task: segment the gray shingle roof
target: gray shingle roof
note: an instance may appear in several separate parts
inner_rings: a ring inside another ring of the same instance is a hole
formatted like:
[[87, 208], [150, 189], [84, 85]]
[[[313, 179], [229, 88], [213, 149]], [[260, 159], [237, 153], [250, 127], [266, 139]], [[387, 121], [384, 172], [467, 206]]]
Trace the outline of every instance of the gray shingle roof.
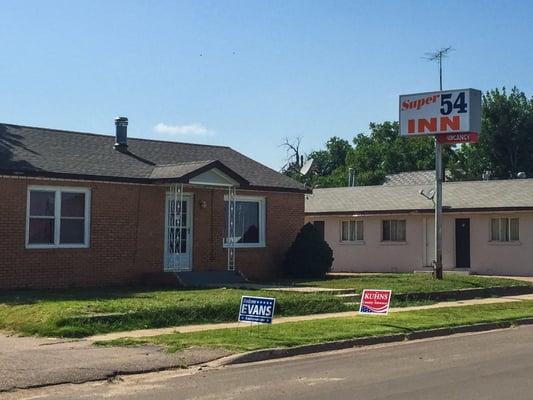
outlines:
[[115, 137], [111, 136], [4, 124], [0, 124], [0, 174], [20, 173], [35, 176], [76, 177], [90, 179], [149, 182], [160, 174], [167, 178], [171, 168], [162, 166], [174, 165], [174, 173], [188, 173], [196, 162], [199, 168], [212, 160], [216, 160], [249, 183], [250, 187], [278, 190], [306, 191], [302, 184], [259, 163], [228, 147], [171, 142], [142, 139], [129, 138], [127, 152], [121, 152], [114, 149]]
[[[433, 184], [435, 177], [435, 170], [425, 170], [423, 171], [410, 171], [387, 175], [383, 184], [384, 185], [409, 185], [418, 184], [422, 185], [429, 184]], [[448, 172], [445, 174], [448, 176]]]
[[[309, 214], [318, 213], [388, 213], [397, 212], [428, 211], [433, 209], [433, 203], [418, 193], [422, 189], [428, 192], [434, 185], [382, 185], [380, 186], [367, 186], [319, 189], [313, 190], [313, 194], [306, 196], [305, 212]], [[443, 204], [445, 211], [462, 210], [533, 209], [533, 179], [460, 182], [447, 182], [443, 184]]]

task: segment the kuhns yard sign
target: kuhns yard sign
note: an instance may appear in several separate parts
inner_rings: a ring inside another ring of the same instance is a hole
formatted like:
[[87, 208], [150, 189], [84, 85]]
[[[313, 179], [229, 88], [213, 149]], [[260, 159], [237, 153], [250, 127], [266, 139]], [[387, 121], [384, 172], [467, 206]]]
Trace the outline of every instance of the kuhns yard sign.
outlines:
[[480, 130], [481, 100], [481, 91], [474, 89], [462, 89], [456, 90], [400, 95], [400, 134], [406, 136], [429, 135], [436, 136], [439, 143], [452, 143], [477, 142]]
[[391, 290], [365, 289], [364, 288], [361, 298], [359, 313], [364, 314], [376, 314], [387, 315], [389, 310], [392, 292]]

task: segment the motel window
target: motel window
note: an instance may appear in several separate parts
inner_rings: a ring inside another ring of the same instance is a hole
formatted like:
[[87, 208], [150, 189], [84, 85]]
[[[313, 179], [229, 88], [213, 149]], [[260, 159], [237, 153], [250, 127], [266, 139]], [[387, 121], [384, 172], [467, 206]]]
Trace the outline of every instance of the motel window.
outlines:
[[89, 215], [90, 193], [88, 189], [37, 187], [30, 187], [28, 191], [27, 224], [26, 245], [30, 248], [84, 247], [88, 247], [89, 239]]
[[506, 242], [515, 241], [519, 240], [519, 218], [491, 218], [491, 241]]
[[[235, 203], [234, 222], [235, 230], [234, 239], [235, 247], [261, 247], [265, 246], [265, 199], [258, 197], [237, 196]], [[229, 231], [228, 227], [229, 215], [229, 203], [226, 196], [224, 204], [225, 223], [224, 230], [224, 245], [227, 245], [229, 238]]]
[[364, 241], [364, 234], [363, 221], [347, 220], [349, 221], [341, 221], [341, 242], [349, 242]]
[[382, 223], [383, 224], [382, 229], [382, 241], [392, 241], [401, 242], [406, 241], [406, 220], [396, 220], [392, 219], [390, 220], [383, 220]]

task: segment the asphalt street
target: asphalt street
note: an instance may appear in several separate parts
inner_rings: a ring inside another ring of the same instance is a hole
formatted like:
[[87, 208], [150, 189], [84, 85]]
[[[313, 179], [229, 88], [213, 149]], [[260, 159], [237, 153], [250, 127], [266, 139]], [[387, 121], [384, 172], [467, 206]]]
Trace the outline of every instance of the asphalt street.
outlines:
[[495, 399], [531, 400], [533, 396], [533, 325], [511, 329], [346, 350], [245, 365], [173, 371], [123, 377], [109, 382], [89, 383], [78, 385], [65, 385], [0, 394], [0, 398], [10, 399], [153, 399], [242, 400], [281, 399], [333, 399], [396, 400], [479, 399], [488, 400]]

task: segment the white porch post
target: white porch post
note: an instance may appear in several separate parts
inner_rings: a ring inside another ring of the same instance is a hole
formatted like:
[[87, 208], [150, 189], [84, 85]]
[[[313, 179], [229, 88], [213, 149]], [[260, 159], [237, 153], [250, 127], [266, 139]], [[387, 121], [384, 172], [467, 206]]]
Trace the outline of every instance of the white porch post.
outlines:
[[227, 265], [228, 271], [235, 271], [235, 225], [236, 203], [236, 190], [235, 186], [230, 186], [228, 189], [228, 195], [227, 236]]

